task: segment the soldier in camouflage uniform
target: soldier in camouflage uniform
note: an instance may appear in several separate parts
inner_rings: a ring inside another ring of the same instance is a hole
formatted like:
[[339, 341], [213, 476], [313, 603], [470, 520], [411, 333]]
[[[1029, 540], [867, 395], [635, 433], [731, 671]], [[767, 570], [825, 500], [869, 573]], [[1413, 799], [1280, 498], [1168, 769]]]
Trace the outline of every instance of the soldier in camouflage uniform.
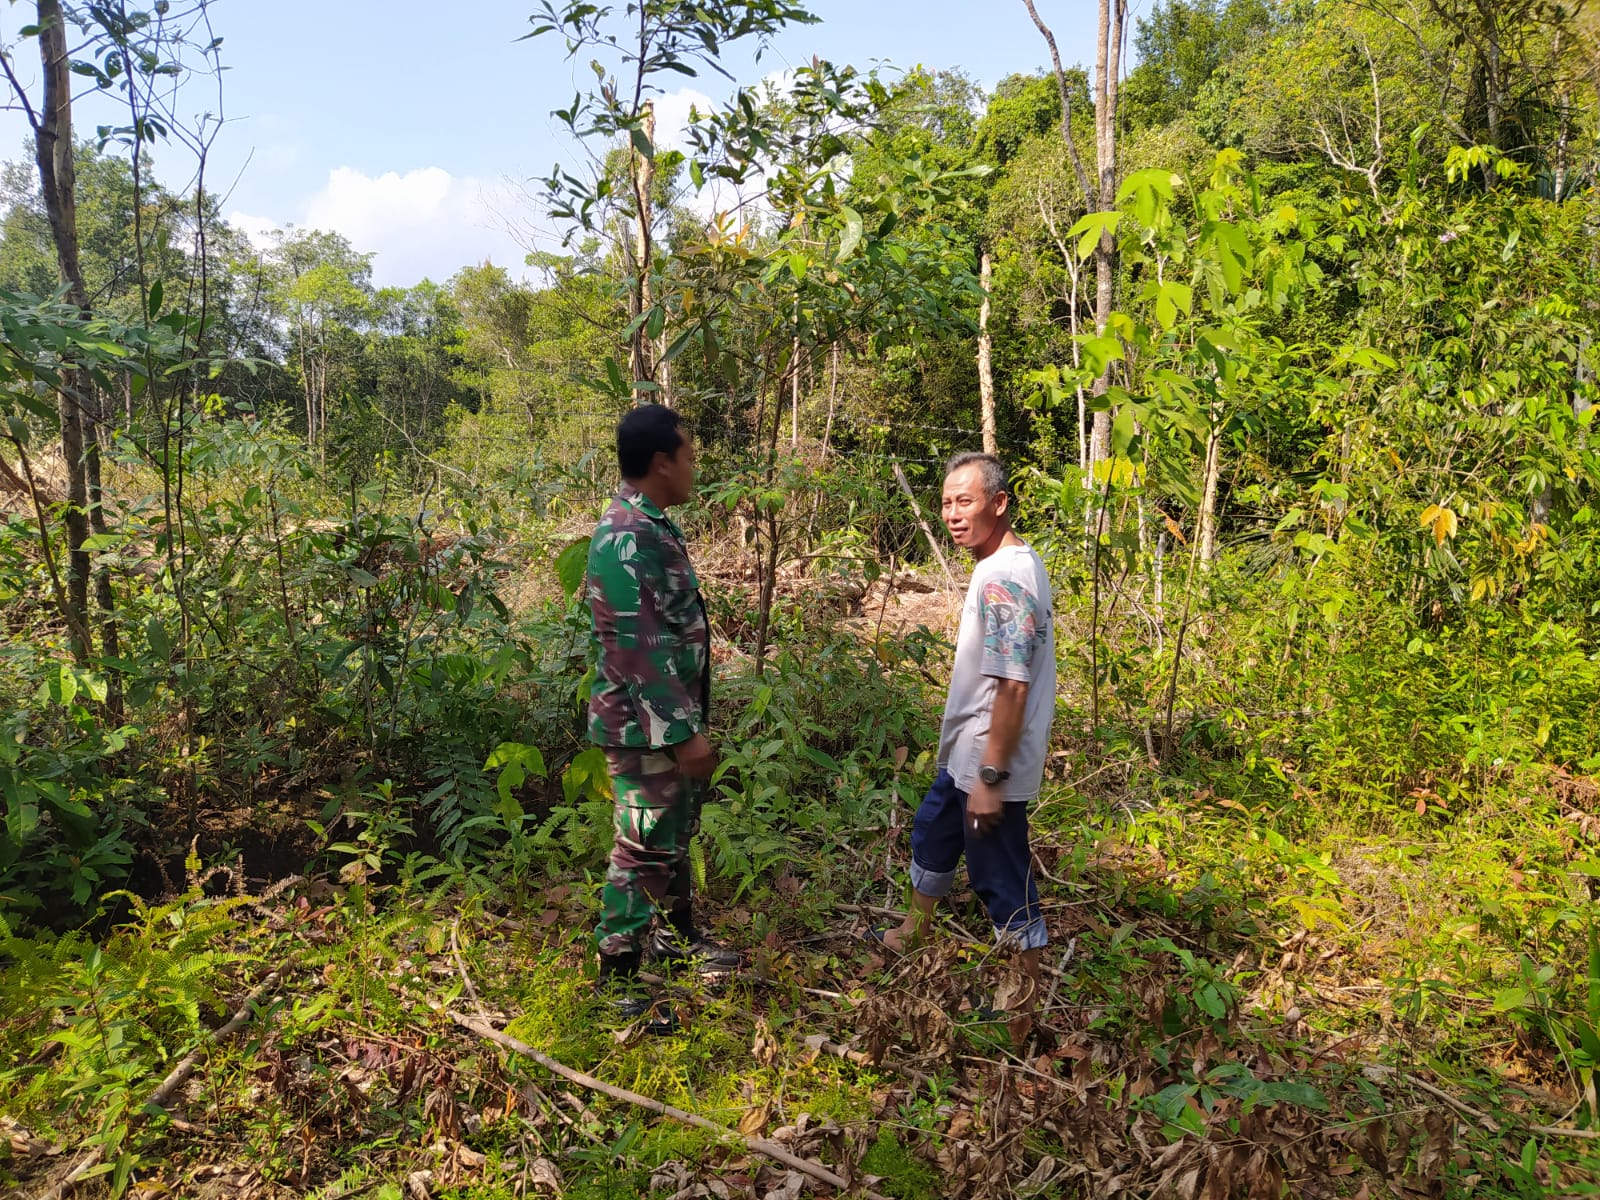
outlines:
[[[619, 425], [617, 439], [622, 485], [594, 532], [587, 561], [587, 595], [592, 614], [597, 669], [589, 709], [589, 739], [604, 749], [615, 792], [615, 841], [602, 897], [603, 911], [596, 933], [600, 959], [600, 986], [625, 1015], [640, 1015], [650, 1008], [635, 980], [643, 955], [725, 971], [738, 966], [738, 954], [706, 938], [693, 924], [688, 848], [698, 828], [702, 798], [717, 758], [706, 736], [710, 686], [709, 623], [681, 532], [664, 511], [689, 499], [694, 481], [694, 447], [675, 412], [656, 404], [630, 410]], [[652, 919], [660, 913], [663, 925], [651, 933]]]

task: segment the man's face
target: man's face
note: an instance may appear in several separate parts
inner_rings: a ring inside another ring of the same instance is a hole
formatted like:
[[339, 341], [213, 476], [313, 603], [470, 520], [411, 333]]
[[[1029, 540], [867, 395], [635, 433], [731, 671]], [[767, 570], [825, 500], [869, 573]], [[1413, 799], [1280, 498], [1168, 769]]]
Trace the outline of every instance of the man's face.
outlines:
[[658, 454], [655, 465], [668, 495], [667, 503], [673, 505], [686, 503], [693, 494], [695, 478], [696, 449], [693, 439], [686, 431], [681, 431], [682, 442], [674, 455]]
[[991, 497], [986, 495], [981, 468], [974, 463], [957, 469], [947, 476], [944, 483], [941, 512], [943, 520], [955, 544], [969, 550], [982, 546], [989, 541], [1007, 506], [1008, 498], [1003, 492]]

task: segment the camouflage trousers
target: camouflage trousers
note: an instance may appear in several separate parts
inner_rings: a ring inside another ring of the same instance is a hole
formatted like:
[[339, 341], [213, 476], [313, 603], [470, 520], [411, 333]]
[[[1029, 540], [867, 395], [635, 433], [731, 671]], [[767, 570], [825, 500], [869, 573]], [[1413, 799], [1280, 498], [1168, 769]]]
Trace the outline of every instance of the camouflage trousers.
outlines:
[[595, 935], [600, 953], [610, 956], [641, 951], [652, 917], [658, 912], [675, 925], [688, 925], [691, 896], [690, 841], [698, 830], [704, 785], [680, 775], [675, 760], [666, 752], [623, 748], [607, 748], [605, 752], [614, 789], [614, 844], [602, 896], [602, 913]]

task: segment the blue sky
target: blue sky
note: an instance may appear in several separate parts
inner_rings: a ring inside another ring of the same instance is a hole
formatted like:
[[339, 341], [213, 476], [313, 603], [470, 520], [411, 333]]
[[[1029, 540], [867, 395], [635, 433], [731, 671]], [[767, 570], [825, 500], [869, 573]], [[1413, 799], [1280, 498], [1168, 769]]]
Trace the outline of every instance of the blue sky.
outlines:
[[[486, 259], [519, 271], [528, 241], [548, 237], [548, 225], [538, 216], [536, 180], [557, 161], [576, 162], [581, 157], [548, 114], [593, 80], [585, 60], [566, 62], [563, 44], [551, 36], [524, 42], [531, 6], [522, 0], [473, 0], [457, 7], [400, 0], [213, 0], [212, 25], [224, 40], [222, 104], [228, 123], [214, 146], [208, 169], [209, 190], [225, 194], [228, 219], [257, 235], [288, 224], [339, 230], [360, 249], [375, 252], [374, 279], [381, 285], [408, 285], [426, 276], [442, 282], [461, 266]], [[742, 83], [808, 60], [813, 54], [857, 65], [960, 67], [986, 87], [1012, 71], [1037, 69], [1048, 55], [1020, 0], [813, 0], [822, 25], [789, 29], [758, 64], [741, 52], [728, 61]], [[1096, 7], [1092, 0], [1037, 0], [1041, 15], [1054, 27], [1065, 62], [1092, 62]], [[179, 148], [157, 148], [157, 172], [170, 185], [183, 185], [194, 166]], [[703, 77], [661, 103], [662, 112], [685, 111], [694, 90], [720, 99], [727, 82]], [[15, 158], [24, 156], [25, 126], [17, 114], [0, 113], [0, 138]], [[215, 107], [216, 89], [201, 81], [181, 97], [192, 112]], [[8, 5], [0, 16], [0, 38], [13, 45], [24, 7]], [[91, 96], [80, 103], [80, 132], [107, 118]]]

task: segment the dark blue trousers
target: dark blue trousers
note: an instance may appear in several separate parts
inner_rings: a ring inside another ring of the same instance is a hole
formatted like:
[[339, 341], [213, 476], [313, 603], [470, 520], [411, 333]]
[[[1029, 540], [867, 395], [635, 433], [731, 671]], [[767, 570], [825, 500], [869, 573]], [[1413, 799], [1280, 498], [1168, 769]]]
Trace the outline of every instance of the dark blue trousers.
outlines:
[[1026, 802], [1004, 802], [1001, 822], [983, 837], [974, 837], [966, 816], [967, 794], [958, 789], [949, 771], [941, 770], [917, 811], [912, 828], [912, 883], [916, 890], [925, 896], [944, 897], [951, 891], [963, 853], [973, 889], [985, 905], [998, 938], [1025, 950], [1045, 946], [1049, 939], [1041, 916], [1037, 886], [1032, 873]]

